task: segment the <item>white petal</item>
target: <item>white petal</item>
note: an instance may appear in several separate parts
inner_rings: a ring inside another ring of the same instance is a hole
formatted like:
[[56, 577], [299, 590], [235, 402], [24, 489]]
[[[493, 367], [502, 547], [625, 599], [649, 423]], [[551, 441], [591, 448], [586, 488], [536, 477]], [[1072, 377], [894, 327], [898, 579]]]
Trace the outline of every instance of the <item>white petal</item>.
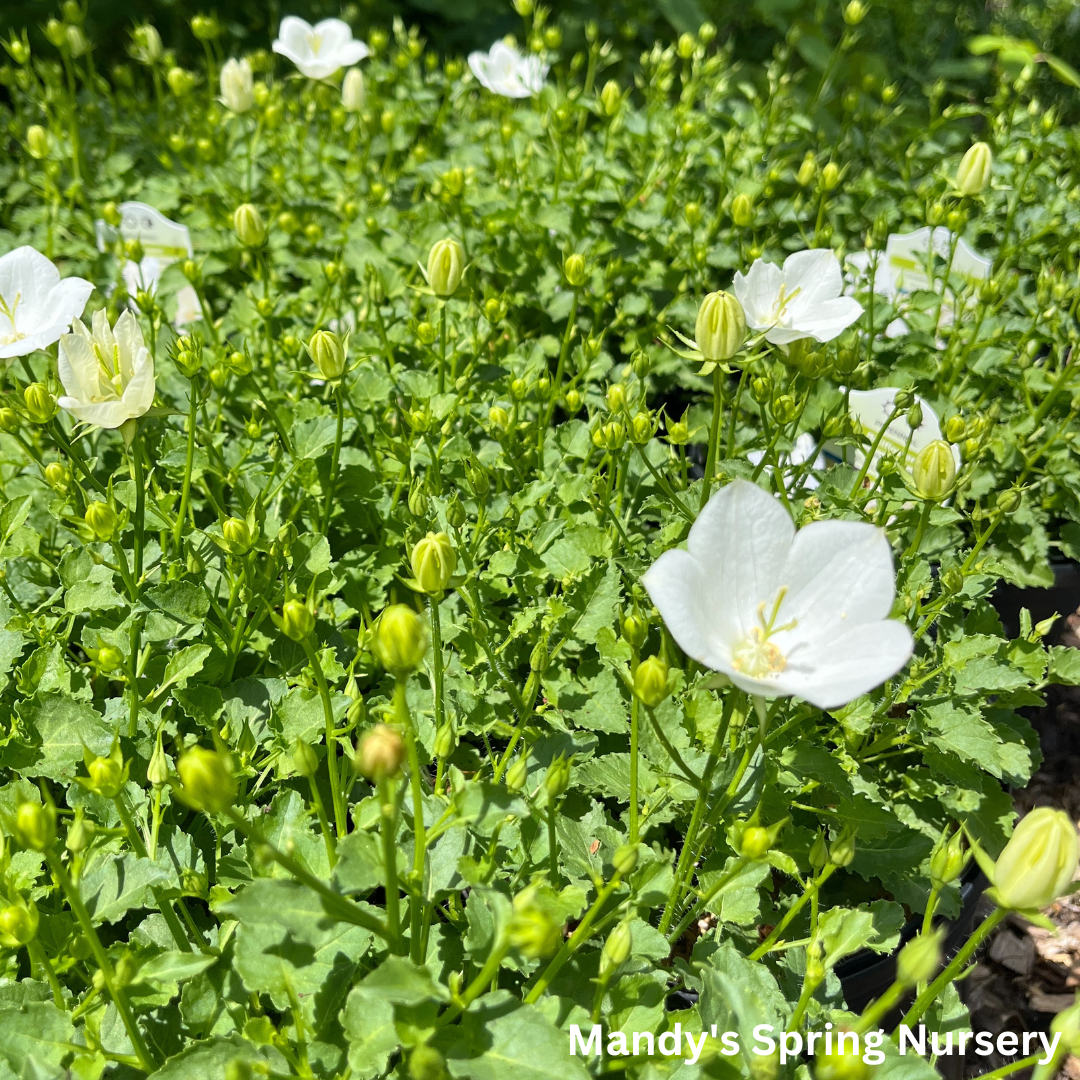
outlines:
[[730, 648], [748, 634], [757, 623], [757, 606], [773, 598], [782, 581], [782, 573], [795, 531], [790, 516], [780, 503], [756, 485], [745, 480], [735, 480], [713, 496], [691, 529], [688, 539], [688, 552], [703, 569], [703, 579], [712, 611], [710, 619], [722, 641]]
[[71, 413], [82, 422], [109, 429], [119, 428], [130, 417], [127, 406], [119, 399], [97, 403], [87, 404], [70, 397], [60, 397], [57, 404]]
[[337, 50], [336, 57], [339, 67], [355, 65], [368, 56], [370, 51], [364, 42], [357, 40], [353, 40], [346, 43]]
[[835, 709], [870, 691], [902, 669], [912, 654], [914, 645], [911, 633], [907, 626], [893, 619], [859, 626], [834, 638], [822, 639], [814, 650], [798, 657], [776, 679], [776, 692], [801, 697], [821, 709]]
[[137, 319], [130, 310], [126, 310], [120, 316], [115, 326], [114, 333], [115, 339], [119, 348], [121, 371], [125, 380], [130, 379], [134, 371], [136, 358], [145, 347], [143, 336]]
[[275, 48], [280, 43], [294, 52], [301, 51], [307, 52], [309, 45], [309, 36], [312, 31], [312, 26], [305, 20], [299, 17], [290, 15], [283, 18], [280, 23], [278, 37], [274, 44]]
[[154, 367], [148, 349], [144, 348], [137, 357], [134, 374], [124, 391], [123, 402], [130, 418], [143, 415], [153, 404], [155, 389]]
[[850, 325], [859, 319], [863, 311], [862, 305], [852, 297], [842, 296], [823, 301], [805, 300], [801, 294], [791, 305], [792, 328], [797, 329], [821, 342], [831, 341]]
[[61, 336], [58, 354], [58, 374], [68, 396], [87, 402], [100, 394], [99, 367], [89, 342], [82, 336], [75, 334]]
[[492, 90], [488, 75], [489, 61], [489, 55], [481, 51], [474, 51], [468, 55], [468, 63], [471, 70], [478, 82], [488, 90]]
[[785, 260], [783, 267], [783, 278], [789, 295], [796, 289], [800, 290], [796, 301], [817, 303], [837, 297], [842, 293], [842, 274], [839, 262], [831, 249], [811, 249], [794, 253]]
[[761, 329], [772, 324], [774, 320], [774, 307], [784, 280], [780, 268], [759, 258], [752, 265], [749, 271], [745, 276], [739, 272], [734, 275], [733, 288], [736, 297], [743, 308], [748, 323], [755, 329]]
[[868, 523], [834, 520], [811, 523], [799, 531], [790, 550], [783, 573], [784, 583], [790, 588], [780, 611], [780, 621], [798, 620], [791, 637], [798, 640], [831, 639], [858, 625], [885, 619], [891, 610], [895, 594], [895, 577], [891, 547], [883, 531]]
[[709, 625], [712, 612], [706, 602], [702, 567], [685, 551], [673, 550], [665, 553], [650, 567], [641, 580], [661, 615], [668, 630], [683, 651], [699, 663], [715, 669], [716, 665]]

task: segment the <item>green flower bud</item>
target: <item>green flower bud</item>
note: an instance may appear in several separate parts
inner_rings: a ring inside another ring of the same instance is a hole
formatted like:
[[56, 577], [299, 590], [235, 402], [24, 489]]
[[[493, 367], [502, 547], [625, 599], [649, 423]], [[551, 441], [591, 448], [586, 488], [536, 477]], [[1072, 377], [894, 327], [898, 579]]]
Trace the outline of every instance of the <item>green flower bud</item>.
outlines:
[[1010, 488], [999, 493], [996, 499], [996, 509], [1005, 515], [1013, 513], [1020, 507], [1022, 500], [1022, 492], [1014, 488]]
[[193, 35], [201, 41], [208, 41], [217, 38], [221, 31], [220, 25], [215, 17], [200, 14], [192, 17], [190, 21], [190, 25]]
[[621, 617], [621, 632], [624, 639], [635, 649], [640, 649], [647, 637], [649, 627], [646, 619], [636, 612], [630, 612]]
[[312, 746], [304, 740], [297, 736], [292, 749], [292, 760], [294, 769], [299, 776], [310, 777], [314, 775], [318, 768], [318, 758]]
[[602, 980], [608, 978], [624, 963], [630, 958], [632, 947], [632, 937], [629, 924], [625, 921], [617, 924], [612, 930], [604, 944], [601, 954], [599, 973]]
[[811, 866], [814, 870], [819, 871], [824, 868], [828, 860], [828, 849], [824, 834], [820, 831], [817, 837], [809, 852], [809, 861]]
[[748, 194], [740, 193], [734, 197], [731, 204], [730, 211], [733, 223], [740, 228], [745, 228], [752, 223], [754, 216], [753, 202]]
[[668, 418], [666, 422], [666, 437], [668, 442], [676, 446], [685, 445], [689, 440], [690, 435], [688, 425], [685, 421], [674, 421]]
[[1055, 1016], [1050, 1025], [1051, 1036], [1061, 1035], [1051, 1061], [1044, 1064], [1040, 1063], [1033, 1074], [1034, 1080], [1046, 1080], [1058, 1074], [1060, 1065], [1070, 1055], [1080, 1055], [1080, 998], [1075, 1003]]
[[984, 142], [976, 142], [968, 150], [963, 157], [957, 170], [955, 185], [960, 195], [971, 197], [980, 194], [987, 186], [989, 182], [993, 163], [993, 154], [988, 144]]
[[341, 378], [345, 371], [346, 357], [344, 345], [336, 333], [328, 330], [318, 330], [311, 338], [308, 344], [308, 351], [323, 380], [335, 380]]
[[409, 492], [408, 503], [409, 512], [416, 518], [423, 518], [427, 515], [428, 507], [428, 500], [422, 481], [418, 479], [411, 483]]
[[[833, 1044], [835, 1048], [844, 1047], [843, 1052], [836, 1051], [831, 1055], [817, 1054], [814, 1059], [814, 1080], [869, 1080], [872, 1074], [872, 1067], [864, 1061], [860, 1053], [853, 1052], [851, 1048], [852, 1042], [850, 1038], [839, 1040], [839, 1032], [833, 1032]], [[858, 3], [858, 0], [851, 0], [851, 4]]]
[[577, 253], [572, 253], [565, 258], [563, 269], [566, 280], [573, 288], [580, 288], [586, 281], [586, 265], [584, 257]]
[[[123, 654], [120, 649], [113, 645], [105, 644], [98, 650], [97, 659], [97, 665], [101, 671], [112, 671], [117, 669], [123, 664], [124, 658]], [[91, 504], [94, 505], [105, 505], [103, 504]]]
[[952, 490], [956, 475], [956, 462], [951, 446], [941, 440], [934, 440], [922, 449], [916, 457], [912, 467], [912, 477], [915, 490], [921, 498], [931, 501], [939, 501], [945, 498]]
[[465, 268], [464, 253], [460, 245], [455, 239], [447, 238], [437, 242], [430, 250], [427, 267], [428, 282], [435, 295], [444, 298], [453, 295], [460, 285]]
[[45, 385], [39, 382], [28, 384], [23, 393], [24, 400], [29, 418], [32, 422], [39, 424], [46, 424], [56, 414], [56, 403], [53, 396]]
[[967, 862], [968, 856], [964, 846], [962, 833], [958, 831], [945, 842], [939, 840], [930, 857], [930, 871], [931, 883], [935, 889], [940, 889], [955, 880], [959, 876]]
[[178, 66], [172, 66], [166, 74], [166, 81], [173, 95], [178, 98], [183, 98], [194, 88], [196, 81], [194, 74]]
[[516, 793], [522, 790], [527, 782], [528, 770], [528, 762], [526, 758], [520, 758], [509, 767], [506, 773], [505, 781], [507, 789], [512, 793]]
[[610, 451], [615, 451], [621, 448], [625, 442], [625, 428], [623, 424], [618, 422], [610, 422], [603, 425], [594, 432], [593, 437], [594, 444]]
[[222, 812], [231, 806], [237, 795], [237, 783], [233, 775], [230, 757], [226, 753], [197, 746], [184, 753], [180, 758], [177, 769], [185, 798], [194, 808], [213, 813]]
[[836, 189], [840, 181], [840, 169], [835, 163], [830, 161], [822, 168], [820, 181], [822, 190], [826, 192], [830, 192]]
[[456, 491], [447, 506], [446, 511], [446, 516], [447, 522], [452, 528], [459, 529], [464, 525], [467, 519], [467, 515], [464, 507]]
[[28, 944], [36, 937], [39, 924], [39, 916], [36, 906], [32, 901], [28, 903], [20, 901], [0, 907], [0, 943], [9, 948], [16, 948]]
[[156, 742], [155, 749], [148, 765], [147, 772], [147, 781], [155, 787], [161, 787], [168, 781], [170, 770], [170, 761], [164, 750], [160, 733], [159, 733]]
[[807, 151], [797, 173], [796, 180], [799, 185], [803, 187], [809, 187], [813, 181], [817, 171], [817, 161], [813, 151]]
[[301, 642], [307, 638], [314, 629], [315, 621], [314, 615], [303, 601], [296, 599], [289, 599], [282, 605], [281, 628], [284, 634], [294, 641]]
[[438, 339], [438, 332], [432, 324], [426, 321], [421, 321], [416, 328], [416, 336], [420, 343], [425, 346], [430, 346]]
[[14, 409], [6, 406], [0, 408], [0, 430], [8, 434], [12, 434], [19, 430], [20, 424], [18, 415]]
[[669, 667], [660, 656], [651, 656], [641, 662], [634, 673], [634, 693], [648, 708], [656, 708], [669, 694]]
[[828, 857], [831, 864], [841, 868], [848, 866], [853, 860], [856, 848], [854, 832], [845, 831], [838, 840], [834, 841], [830, 847]]
[[405, 746], [401, 737], [395, 729], [384, 724], [378, 724], [362, 737], [354, 761], [357, 770], [368, 779], [377, 783], [385, 779], [390, 779], [398, 775], [405, 757]]
[[706, 360], [715, 361], [728, 360], [736, 354], [745, 340], [746, 330], [745, 316], [741, 305], [733, 295], [719, 290], [707, 295], [700, 306], [695, 327], [695, 337], [698, 348]]
[[561, 928], [547, 911], [535, 902], [535, 890], [530, 888], [525, 890], [514, 899], [514, 910], [507, 927], [507, 933], [511, 946], [529, 960], [551, 955], [558, 947], [562, 937]]
[[954, 595], [959, 593], [963, 589], [964, 583], [964, 574], [962, 569], [957, 566], [952, 566], [941, 574], [942, 591], [947, 595]]
[[771, 404], [771, 410], [776, 421], [782, 425], [789, 423], [794, 419], [798, 411], [798, 406], [793, 396], [789, 394], [782, 394], [773, 400]]
[[738, 852], [742, 857], [757, 860], [762, 859], [772, 847], [772, 840], [769, 830], [760, 826], [749, 826], [742, 830]]
[[909, 408], [906, 417], [907, 424], [912, 430], [916, 430], [921, 426], [923, 419], [923, 411], [920, 403], [917, 399], [914, 404]]
[[31, 125], [27, 130], [26, 137], [27, 149], [32, 158], [40, 160], [46, 157], [49, 151], [50, 140], [47, 130], [40, 125]]
[[365, 97], [363, 77], [360, 68], [354, 67], [347, 71], [342, 83], [341, 92], [342, 105], [347, 112], [360, 112], [363, 108]]
[[564, 405], [567, 412], [571, 416], [575, 414], [580, 410], [582, 402], [582, 394], [575, 388], [571, 388], [564, 396]]
[[237, 207], [233, 214], [233, 224], [236, 235], [242, 245], [246, 247], [253, 248], [261, 246], [265, 240], [267, 232], [265, 223], [257, 207], [249, 203], [244, 203]]
[[242, 555], [250, 549], [252, 542], [252, 536], [246, 520], [230, 516], [222, 525], [222, 533], [231, 554]]
[[946, 439], [951, 443], [959, 443], [964, 439], [967, 432], [967, 426], [963, 418], [959, 415], [955, 415], [946, 422], [944, 431]]
[[142, 24], [134, 29], [131, 33], [131, 53], [141, 64], [152, 65], [162, 56], [163, 46], [159, 33], [152, 24]]
[[630, 426], [629, 435], [632, 442], [636, 445], [642, 446], [650, 441], [654, 433], [654, 428], [652, 420], [648, 413], [640, 412], [633, 417]]
[[541, 637], [534, 646], [530, 655], [530, 670], [536, 673], [543, 674], [547, 667], [549, 658], [547, 641], [546, 637]]
[[435, 756], [444, 760], [450, 758], [457, 748], [457, 738], [451, 721], [445, 721], [441, 727], [437, 730], [433, 746]]
[[992, 877], [997, 899], [1001, 906], [1016, 910], [1031, 910], [1045, 908], [1065, 893], [1077, 869], [1080, 847], [1075, 826], [1067, 812], [1040, 806], [1027, 814], [1019, 823], [996, 863]]
[[31, 850], [42, 852], [51, 847], [55, 839], [55, 812], [52, 807], [27, 801], [20, 804], [17, 809], [14, 827], [15, 838], [20, 845]]
[[126, 781], [128, 771], [125, 767], [118, 742], [112, 754], [104, 757], [98, 756], [87, 763], [89, 780], [86, 786], [97, 794], [107, 798], [115, 798], [121, 791]]
[[905, 945], [897, 959], [897, 980], [907, 988], [913, 988], [919, 984], [929, 982], [937, 973], [941, 960], [941, 934], [938, 930], [927, 934], [920, 934]]
[[92, 842], [97, 830], [95, 823], [84, 815], [81, 809], [76, 811], [76, 816], [68, 829], [65, 844], [66, 848], [74, 854], [78, 854], [86, 850]]
[[386, 608], [378, 619], [373, 645], [375, 653], [386, 670], [397, 677], [403, 677], [416, 668], [423, 659], [427, 649], [427, 632], [423, 619], [411, 608], [401, 603]]
[[569, 786], [571, 767], [570, 760], [560, 755], [553, 760], [549, 766], [545, 775], [543, 786], [548, 799], [549, 805], [563, 795]]
[[509, 427], [510, 420], [507, 411], [500, 406], [494, 406], [489, 411], [488, 417], [491, 424], [500, 431], [505, 433]]
[[50, 462], [45, 469], [45, 477], [48, 484], [53, 488], [59, 492], [63, 492], [67, 490], [71, 477], [70, 471], [65, 464], [58, 462]]
[[862, 21], [866, 13], [866, 8], [862, 0], [849, 0], [843, 12], [844, 21], [850, 26], [856, 26]]
[[614, 853], [612, 861], [613, 868], [624, 878], [636, 869], [640, 854], [640, 844], [625, 844], [619, 846]]
[[89, 504], [84, 515], [84, 520], [99, 541], [108, 542], [114, 538], [118, 525], [117, 514], [109, 504], [102, 501], [94, 501]]
[[608, 407], [612, 412], [621, 412], [626, 406], [626, 394], [624, 386], [619, 383], [614, 383], [608, 386], [605, 396]]
[[444, 1057], [436, 1048], [422, 1044], [416, 1046], [412, 1051], [409, 1057], [409, 1080], [447, 1080], [448, 1076]]
[[609, 80], [605, 84], [600, 94], [600, 103], [603, 114], [608, 117], [613, 117], [618, 110], [622, 99], [621, 91], [618, 83], [613, 80]]

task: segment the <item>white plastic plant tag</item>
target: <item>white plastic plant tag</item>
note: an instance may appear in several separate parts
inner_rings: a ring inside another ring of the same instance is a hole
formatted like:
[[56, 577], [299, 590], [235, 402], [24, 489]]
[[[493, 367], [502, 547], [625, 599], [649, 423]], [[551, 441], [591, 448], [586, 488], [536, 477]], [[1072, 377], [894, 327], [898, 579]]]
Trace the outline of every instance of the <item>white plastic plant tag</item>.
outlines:
[[[932, 230], [928, 226], [910, 233], [889, 235], [886, 246], [885, 259], [891, 285], [895, 291], [910, 292], [932, 288], [928, 262], [931, 254], [948, 261], [954, 237], [948, 229], [940, 226]], [[950, 271], [973, 283], [989, 279], [993, 263], [973, 251], [962, 238], [957, 238]]]
[[96, 222], [96, 234], [99, 251], [105, 251], [107, 244], [119, 238], [125, 241], [139, 239], [145, 255], [161, 260], [163, 266], [184, 257], [192, 257], [194, 253], [188, 228], [165, 217], [155, 208], [141, 202], [124, 202], [118, 207], [121, 217], [120, 227], [114, 228], [99, 218]]

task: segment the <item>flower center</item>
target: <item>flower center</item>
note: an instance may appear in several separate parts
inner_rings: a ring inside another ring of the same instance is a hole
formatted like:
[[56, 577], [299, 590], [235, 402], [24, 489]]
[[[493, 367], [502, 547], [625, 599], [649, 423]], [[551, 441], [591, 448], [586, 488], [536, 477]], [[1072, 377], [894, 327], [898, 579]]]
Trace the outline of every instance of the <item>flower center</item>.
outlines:
[[787, 315], [787, 308], [790, 303], [801, 291], [801, 286], [797, 287], [789, 293], [787, 284], [781, 284], [779, 293], [773, 305], [772, 320], [774, 326], [783, 325]]
[[313, 31], [308, 34], [309, 45], [313, 53], [317, 55], [320, 52], [322, 43], [322, 36], [319, 34]]
[[93, 345], [93, 350], [99, 365], [99, 389], [105, 392], [93, 396], [92, 401], [99, 402], [123, 397], [124, 387], [121, 366], [119, 345], [113, 345], [111, 358], [99, 342], [95, 341]]
[[15, 313], [21, 299], [21, 292], [17, 292], [13, 304], [9, 305], [4, 297], [0, 294], [0, 312], [9, 322], [11, 330], [10, 334], [0, 334], [0, 346], [10, 345], [25, 338], [25, 334], [18, 331], [15, 320]]
[[777, 627], [776, 623], [783, 600], [788, 590], [786, 585], [779, 590], [770, 615], [766, 618], [766, 602], [759, 603], [757, 610], [759, 625], [752, 628], [749, 634], [732, 649], [732, 663], [735, 670], [752, 678], [764, 679], [776, 676], [787, 667], [786, 657], [771, 639], [774, 634], [795, 628], [797, 619]]

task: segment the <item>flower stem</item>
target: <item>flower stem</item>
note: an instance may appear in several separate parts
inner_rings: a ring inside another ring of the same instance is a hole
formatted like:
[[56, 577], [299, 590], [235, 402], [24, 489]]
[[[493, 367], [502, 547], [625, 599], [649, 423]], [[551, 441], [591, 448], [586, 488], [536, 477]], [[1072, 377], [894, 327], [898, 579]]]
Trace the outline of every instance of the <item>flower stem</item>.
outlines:
[[422, 962], [419, 953], [422, 937], [424, 873], [427, 842], [423, 811], [423, 793], [417, 740], [407, 702], [406, 689], [407, 683], [405, 677], [399, 677], [395, 685], [394, 704], [395, 719], [404, 736], [409, 764], [410, 781], [413, 804], [414, 860], [412, 874], [414, 889], [410, 889], [410, 957], [416, 963]]
[[549, 877], [552, 886], [556, 886], [559, 880], [557, 835], [556, 826], [556, 799], [550, 799], [547, 809], [547, 818]]
[[682, 935], [686, 929], [698, 914], [702, 910], [725, 888], [735, 879], [749, 861], [748, 859], [739, 857], [729, 871], [725, 873], [705, 892], [701, 894], [696, 902], [679, 923], [668, 935], [669, 943], [674, 944]]
[[337, 740], [335, 734], [335, 721], [328, 686], [317, 654], [309, 639], [304, 638], [302, 643], [309, 663], [314, 673], [323, 708], [326, 740], [328, 773], [334, 810], [335, 826], [338, 840], [347, 834], [347, 814], [339, 778], [337, 754]]
[[445, 300], [441, 306], [440, 321], [440, 353], [438, 363], [438, 394], [445, 393], [445, 380], [447, 333], [447, 306]]
[[139, 1028], [124, 989], [117, 981], [111, 961], [104, 948], [82, 899], [61, 860], [51, 848], [44, 853], [49, 867], [64, 893], [102, 974], [106, 987], [126, 1030], [142, 1069], [149, 1074], [158, 1067], [158, 1063], [150, 1052]]
[[432, 633], [434, 696], [434, 707], [436, 732], [442, 728], [445, 714], [443, 685], [444, 677], [439, 603], [440, 596], [430, 596], [429, 599]]
[[758, 960], [768, 952], [786, 928], [805, 904], [812, 897], [816, 898], [821, 888], [836, 869], [834, 864], [828, 863], [799, 899], [791, 907], [762, 944], [750, 955], [750, 960]]
[[383, 846], [387, 924], [389, 935], [389, 945], [391, 953], [402, 954], [400, 933], [399, 890], [397, 874], [397, 848], [396, 843], [397, 821], [397, 803], [391, 794], [389, 782], [385, 778], [379, 781], [378, 794], [380, 805], [380, 828]]
[[66, 1010], [67, 1006], [63, 996], [63, 992], [48, 954], [36, 936], [28, 945], [28, 951], [32, 959], [44, 973], [51, 989], [54, 1003], [60, 1010]]
[[339, 464], [343, 433], [344, 407], [344, 401], [340, 381], [336, 391], [336, 400], [337, 416], [335, 438], [327, 487], [326, 496], [320, 531], [326, 536], [332, 511], [334, 495]]
[[716, 463], [723, 405], [723, 373], [720, 367], [716, 366], [713, 372], [713, 412], [701, 498], [699, 506], [699, 512], [703, 510], [709, 499]]
[[630, 755], [629, 836], [629, 843], [633, 845], [638, 843], [639, 839], [639, 765], [638, 761], [639, 715], [639, 700], [636, 695], [632, 698], [631, 709]]
[[197, 374], [191, 377], [189, 384], [189, 411], [187, 421], [187, 442], [185, 468], [182, 486], [180, 507], [174, 526], [173, 540], [174, 556], [179, 557], [183, 528], [188, 512], [194, 457], [197, 422], [198, 390]]

